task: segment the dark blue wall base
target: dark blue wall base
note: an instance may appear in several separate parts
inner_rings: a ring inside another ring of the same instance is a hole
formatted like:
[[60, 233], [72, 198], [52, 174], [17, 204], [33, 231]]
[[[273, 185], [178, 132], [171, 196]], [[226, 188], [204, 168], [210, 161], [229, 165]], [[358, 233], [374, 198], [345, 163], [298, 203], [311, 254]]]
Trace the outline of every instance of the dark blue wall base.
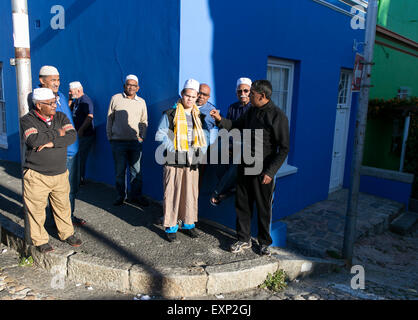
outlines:
[[363, 175], [360, 179], [360, 192], [368, 193], [374, 195], [381, 197], [390, 199], [405, 204], [406, 208], [408, 208], [408, 206], [412, 188], [412, 184], [391, 180], [369, 176]]

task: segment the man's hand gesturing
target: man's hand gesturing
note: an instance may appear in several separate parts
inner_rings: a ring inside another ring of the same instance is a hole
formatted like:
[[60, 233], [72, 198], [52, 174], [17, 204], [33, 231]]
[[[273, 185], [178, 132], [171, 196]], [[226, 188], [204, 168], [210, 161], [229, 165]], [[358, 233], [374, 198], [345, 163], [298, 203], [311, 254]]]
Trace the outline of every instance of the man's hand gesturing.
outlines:
[[221, 117], [218, 110], [214, 109], [210, 111], [210, 116], [212, 116], [212, 118], [218, 121], [221, 121]]

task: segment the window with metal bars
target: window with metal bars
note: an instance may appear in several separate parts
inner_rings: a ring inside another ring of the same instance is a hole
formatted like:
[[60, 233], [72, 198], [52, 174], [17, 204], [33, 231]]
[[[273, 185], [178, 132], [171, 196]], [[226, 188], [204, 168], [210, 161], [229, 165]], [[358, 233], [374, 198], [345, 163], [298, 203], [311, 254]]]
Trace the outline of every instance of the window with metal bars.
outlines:
[[[292, 104], [293, 87], [295, 63], [292, 61], [269, 57], [267, 67], [267, 79], [271, 82], [273, 90], [271, 100], [280, 108], [281, 108], [288, 118], [289, 122], [289, 127], [291, 122]], [[297, 172], [297, 168], [288, 164], [288, 157], [286, 159], [276, 176], [280, 177], [295, 173]]]
[[271, 100], [280, 108], [284, 111], [288, 118], [290, 124], [291, 112], [292, 91], [293, 85], [294, 67], [294, 63], [290, 61], [273, 58], [268, 58], [267, 75], [267, 79], [271, 82], [273, 90]]

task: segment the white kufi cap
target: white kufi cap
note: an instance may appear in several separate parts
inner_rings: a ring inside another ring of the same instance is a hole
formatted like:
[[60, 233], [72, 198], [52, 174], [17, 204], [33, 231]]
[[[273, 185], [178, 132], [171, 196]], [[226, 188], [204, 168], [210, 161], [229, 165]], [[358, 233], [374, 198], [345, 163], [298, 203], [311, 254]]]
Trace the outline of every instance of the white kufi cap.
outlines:
[[240, 86], [238, 85], [245, 84], [251, 87], [252, 83], [251, 79], [247, 78], [239, 78], [237, 81], [237, 88]]
[[32, 100], [35, 101], [41, 101], [46, 100], [55, 99], [55, 95], [51, 89], [47, 88], [37, 88], [33, 90], [32, 96]]
[[197, 80], [193, 79], [189, 79], [185, 82], [183, 90], [184, 89], [192, 89], [198, 92], [199, 92], [200, 83]]
[[82, 86], [80, 82], [78, 81], [73, 81], [75, 82], [71, 82], [69, 85], [70, 89], [72, 89], [81, 88]]
[[52, 66], [44, 66], [40, 69], [39, 74], [39, 76], [46, 76], [59, 75], [58, 69]]
[[134, 80], [138, 83], [139, 83], [138, 78], [137, 76], [131, 74], [127, 76], [125, 80], [125, 82], [129, 80]]

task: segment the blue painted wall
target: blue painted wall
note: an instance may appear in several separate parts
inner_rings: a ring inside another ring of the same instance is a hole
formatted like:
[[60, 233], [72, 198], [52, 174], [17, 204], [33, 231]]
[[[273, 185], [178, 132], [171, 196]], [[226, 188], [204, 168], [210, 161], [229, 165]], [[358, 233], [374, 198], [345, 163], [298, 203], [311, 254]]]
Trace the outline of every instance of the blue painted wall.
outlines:
[[9, 59], [14, 57], [13, 38], [13, 32], [11, 8], [11, 1], [0, 1], [0, 60], [3, 64], [3, 76], [4, 96], [6, 103], [6, 126], [8, 137], [8, 149], [4, 149], [0, 148], [0, 158], [3, 159], [18, 162], [20, 161], [20, 147], [19, 130], [17, 124], [18, 115], [17, 100], [15, 68], [10, 66]]
[[360, 183], [360, 192], [363, 192], [375, 195], [381, 197], [391, 199], [395, 201], [400, 202], [404, 204], [406, 209], [408, 208], [409, 202], [410, 197], [412, 189], [412, 184], [380, 178], [365, 175], [361, 176]]
[[[61, 74], [61, 91], [67, 95], [69, 82], [77, 80], [81, 81], [87, 94], [93, 99], [95, 106], [95, 122], [97, 129], [96, 143], [88, 163], [87, 178], [107, 183], [114, 184], [114, 171], [112, 155], [105, 131], [108, 106], [111, 96], [123, 90], [122, 85], [127, 74], [136, 74], [139, 78], [140, 90], [138, 94], [146, 100], [149, 114], [149, 135], [144, 144], [144, 179], [145, 193], [155, 197], [160, 197], [161, 179], [154, 179], [160, 168], [154, 161], [154, 133], [163, 110], [168, 107], [177, 96], [179, 67], [179, 40], [180, 7], [178, 1], [155, 0], [149, 1], [77, 0], [41, 0], [28, 2], [29, 7], [33, 87], [37, 85], [39, 69], [46, 64], [56, 66]], [[8, 65], [9, 57], [14, 57], [10, 1], [0, 1], [0, 10], [2, 25], [0, 35], [0, 61], [5, 62], [4, 74], [6, 95], [9, 142], [9, 150], [0, 150], [0, 158], [19, 161], [18, 124], [15, 70]], [[53, 30], [50, 26], [50, 20], [55, 15], [50, 13], [51, 7], [58, 4], [65, 8], [65, 30]], [[35, 24], [38, 19], [40, 23], [40, 28], [35, 28]]]
[[[309, 0], [287, 1], [262, 1], [240, 0], [198, 2], [191, 0], [183, 0], [181, 9], [182, 17], [193, 16], [196, 11], [200, 17], [205, 17], [209, 14], [212, 20], [202, 19], [202, 24], [182, 18], [181, 29], [187, 32], [187, 43], [181, 42], [181, 59], [180, 70], [193, 70], [196, 78], [209, 83], [215, 92], [211, 99], [225, 116], [229, 104], [236, 102], [235, 83], [239, 77], [246, 76], [255, 79], [266, 79], [268, 56], [294, 61], [296, 67], [294, 80], [291, 122], [291, 147], [289, 155], [289, 164], [298, 168], [298, 173], [278, 179], [273, 210], [273, 221], [298, 211], [310, 204], [327, 198], [328, 192], [333, 143], [339, 77], [341, 68], [353, 69], [355, 53], [352, 49], [354, 40], [364, 41], [364, 30], [351, 30], [350, 23], [351, 17]], [[203, 189], [200, 202], [200, 215], [214, 219], [233, 227], [236, 223], [232, 199], [224, 204], [225, 210], [210, 207], [207, 200], [212, 187]], [[202, 67], [201, 55], [195, 55], [195, 47], [201, 48], [205, 64], [203, 73], [197, 74]], [[208, 28], [213, 31], [209, 38], [213, 40], [211, 44], [199, 35], [208, 34]], [[347, 163], [351, 162], [351, 154], [347, 153]]]
[[[105, 136], [106, 113], [111, 95], [121, 91], [125, 74], [132, 73], [139, 75], [141, 89], [139, 94], [148, 104], [150, 126], [144, 148], [144, 192], [157, 199], [162, 199], [162, 169], [154, 161], [154, 135], [162, 111], [171, 105], [177, 97], [186, 79], [192, 77], [213, 87], [211, 100], [225, 115], [229, 105], [236, 101], [235, 84], [238, 78], [244, 76], [254, 79], [266, 79], [268, 56], [294, 61], [295, 65], [291, 122], [289, 164], [298, 168], [298, 173], [278, 179], [276, 188], [273, 221], [298, 211], [313, 203], [327, 198], [332, 154], [339, 77], [341, 68], [352, 68], [354, 63], [353, 40], [364, 41], [364, 30], [351, 30], [350, 17], [311, 0], [284, 1], [268, 0], [231, 0], [129, 1], [91, 0], [29, 1], [33, 85], [38, 84], [37, 73], [43, 64], [55, 65], [61, 72], [61, 90], [66, 93], [69, 81], [79, 80], [84, 84], [85, 90], [95, 103], [95, 117], [98, 133], [93, 155], [88, 164], [88, 179], [114, 184], [114, 171], [110, 147]], [[15, 71], [7, 62], [13, 54], [10, 1], [0, 1], [2, 28], [0, 34], [0, 61], [6, 62], [4, 70], [9, 141], [9, 150], [0, 150], [0, 158], [19, 161]], [[213, 211], [203, 198], [209, 195], [211, 187], [208, 181], [202, 192], [200, 213], [231, 226], [236, 225], [232, 199], [225, 209]], [[66, 10], [66, 30], [54, 31], [49, 27], [51, 17], [50, 8], [56, 4], [62, 4]], [[40, 20], [40, 29], [35, 29], [35, 20]], [[345, 163], [351, 163], [350, 152]]]

